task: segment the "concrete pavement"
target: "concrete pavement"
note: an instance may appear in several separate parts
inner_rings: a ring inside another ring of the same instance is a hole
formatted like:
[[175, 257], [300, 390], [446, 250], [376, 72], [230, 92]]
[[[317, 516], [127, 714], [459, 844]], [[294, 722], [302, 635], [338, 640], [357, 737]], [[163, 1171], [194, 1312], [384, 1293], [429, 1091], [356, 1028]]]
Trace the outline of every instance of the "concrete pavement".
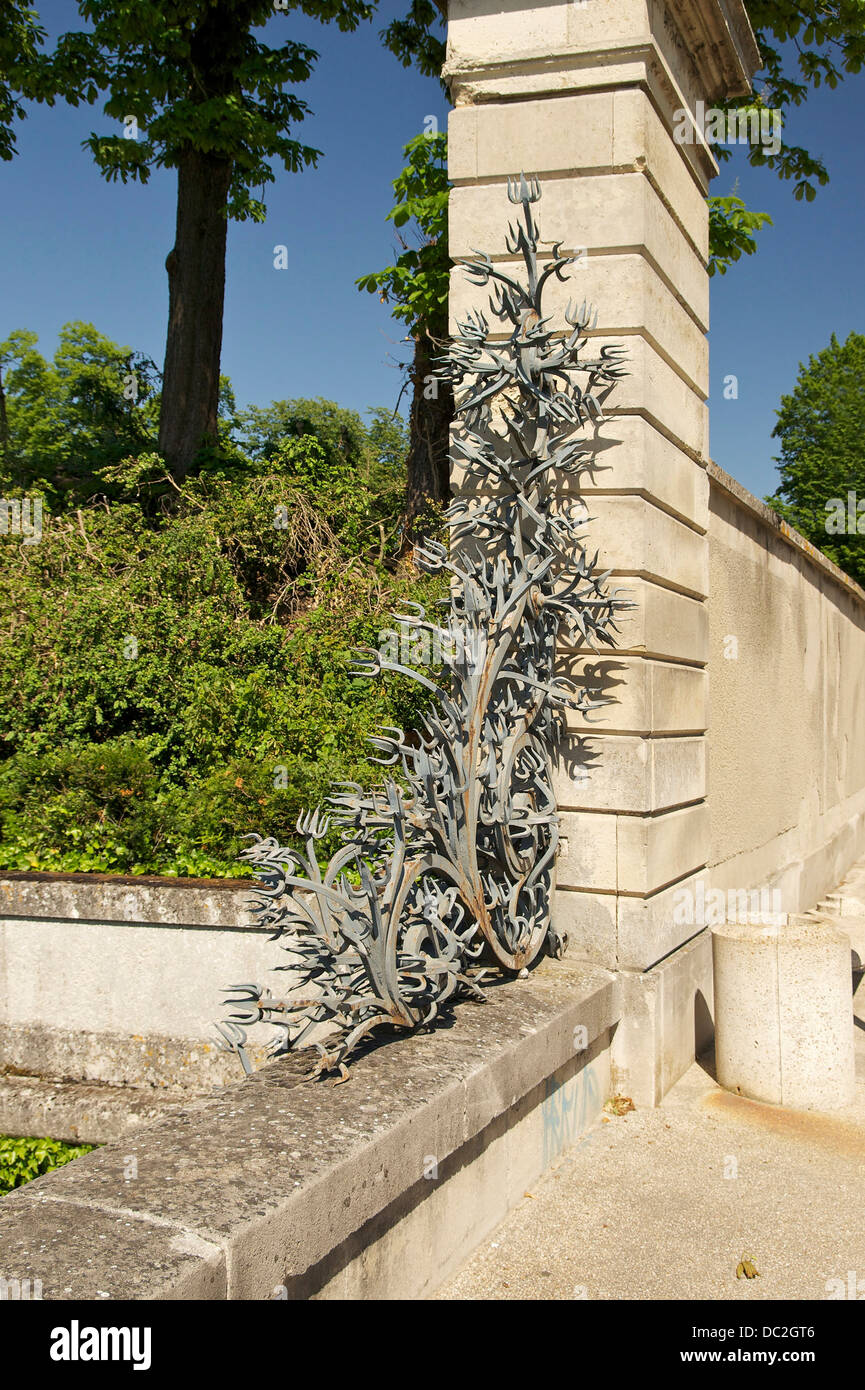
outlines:
[[[865, 1300], [865, 1009], [862, 988], [857, 999], [857, 1084], [854, 1105], [832, 1113], [798, 1112], [755, 1103], [722, 1091], [710, 1075], [711, 1059], [694, 1065], [657, 1108], [605, 1117], [534, 1186], [493, 1235], [437, 1293], [437, 1299], [588, 1299], [821, 1300], [854, 1290]], [[760, 1277], [736, 1279], [736, 1268], [744, 1254], [752, 1257]]]

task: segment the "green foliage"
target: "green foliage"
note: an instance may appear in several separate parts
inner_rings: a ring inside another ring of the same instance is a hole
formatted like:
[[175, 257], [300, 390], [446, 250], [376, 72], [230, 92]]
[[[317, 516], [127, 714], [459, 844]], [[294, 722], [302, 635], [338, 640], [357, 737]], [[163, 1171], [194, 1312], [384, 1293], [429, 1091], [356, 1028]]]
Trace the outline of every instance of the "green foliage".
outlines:
[[[383, 411], [374, 412], [370, 426], [330, 401], [277, 402], [243, 420], [255, 457], [238, 452], [176, 486], [153, 451], [101, 468], [80, 486], [81, 506], [44, 512], [42, 541], [25, 547], [13, 534], [0, 538], [0, 698], [5, 716], [0, 745], [0, 864], [4, 868], [235, 876], [242, 836], [256, 829], [292, 839], [298, 812], [325, 799], [332, 780], [369, 779], [366, 738], [379, 723], [412, 725], [419, 706], [413, 684], [368, 682], [350, 675], [352, 646], [378, 643], [394, 604], [436, 592], [436, 584], [399, 560], [406, 427]], [[38, 388], [28, 403], [38, 418]]]
[[380, 407], [370, 411], [371, 419], [368, 429], [368, 436], [370, 452], [368, 482], [373, 489], [387, 493], [404, 484], [406, 457], [409, 445], [408, 428], [400, 415]]
[[94, 101], [105, 92], [104, 113], [121, 124], [130, 113], [136, 118], [140, 138], [126, 138], [123, 133], [92, 134], [85, 143], [106, 179], [147, 183], [152, 166], [176, 167], [190, 148], [232, 161], [233, 174], [227, 212], [234, 219], [264, 221], [266, 205], [254, 192], [274, 181], [273, 160], [292, 173], [316, 163], [320, 152], [296, 140], [289, 130], [303, 120], [309, 108], [291, 88], [307, 80], [319, 55], [311, 46], [287, 40], [275, 48], [258, 41], [253, 33], [285, 8], [297, 9], [324, 22], [335, 21], [341, 30], [352, 30], [373, 14], [373, 6], [360, 0], [301, 0], [276, 10], [271, 0], [176, 0], [152, 6], [135, 0], [78, 0], [78, 11], [90, 28], [61, 35], [53, 54], [33, 58], [28, 79], [31, 94], [52, 104], [58, 89], [73, 104]]
[[[834, 89], [847, 73], [859, 73], [865, 59], [865, 8], [859, 0], [744, 0], [763, 61], [755, 97], [742, 97], [721, 104], [725, 110], [746, 113], [758, 108], [778, 111], [782, 125], [788, 110], [805, 102], [812, 91], [824, 85]], [[711, 270], [722, 272], [742, 254], [752, 254], [757, 247], [753, 233], [772, 221], [767, 214], [749, 213], [738, 199], [709, 198]], [[789, 144], [782, 139], [777, 150], [753, 142], [747, 146], [749, 163], [755, 167], [768, 166], [783, 180], [793, 180], [795, 199], [813, 201], [818, 187], [829, 183], [829, 173], [823, 161], [803, 147]], [[720, 162], [730, 158], [732, 148], [718, 143], [713, 149]]]
[[15, 1137], [0, 1135], [0, 1195], [4, 1195], [16, 1188], [48, 1172], [92, 1151], [95, 1146], [87, 1144], [72, 1146], [51, 1138]]
[[413, 336], [423, 329], [433, 337], [444, 337], [447, 329], [448, 279], [450, 264], [448, 253], [447, 210], [450, 185], [447, 176], [447, 136], [443, 133], [415, 136], [402, 150], [408, 162], [393, 183], [396, 203], [386, 217], [399, 229], [414, 221], [418, 246], [411, 246], [400, 236], [401, 253], [393, 264], [380, 271], [361, 276], [356, 282], [359, 289], [378, 294], [382, 302], [394, 304], [393, 314], [407, 323]]
[[329, 472], [357, 476], [362, 474], [366, 464], [367, 432], [361, 418], [356, 412], [340, 407], [333, 402], [318, 398], [275, 401], [266, 407], [251, 406], [238, 416], [238, 428], [241, 447], [253, 459], [270, 459], [286, 440], [308, 437], [316, 437], [324, 451], [326, 466]]
[[382, 41], [406, 68], [414, 63], [423, 75], [439, 79], [445, 93], [448, 87], [440, 78], [446, 55], [443, 30], [444, 22], [442, 11], [432, 0], [412, 0], [404, 17], [393, 21], [381, 34]]
[[[793, 393], [783, 396], [773, 436], [781, 440], [781, 455], [777, 460], [782, 480], [774, 496], [766, 499], [773, 508], [858, 582], [865, 586], [865, 505], [858, 512], [858, 502], [865, 504], [865, 337], [854, 332], [840, 345], [834, 334], [828, 347], [801, 366]], [[852, 512], [847, 494], [854, 493]]]
[[0, 10], [0, 159], [10, 161], [16, 153], [15, 122], [26, 117], [26, 112], [21, 101], [26, 83], [26, 70], [36, 60], [40, 45], [44, 42], [45, 32], [38, 22], [37, 11], [19, 0], [5, 0]]
[[772, 225], [770, 214], [750, 212], [741, 198], [732, 194], [728, 197], [709, 197], [709, 240], [711, 251], [708, 274], [712, 275], [717, 271], [723, 275], [731, 264], [739, 259], [742, 254], [752, 255], [757, 249], [756, 233], [764, 224]]
[[158, 405], [158, 374], [153, 363], [127, 346], [118, 346], [89, 324], [75, 321], [62, 327], [59, 345], [50, 364], [38, 351], [36, 334], [18, 329], [0, 344], [0, 377], [5, 398], [5, 425], [0, 434], [0, 465], [6, 478], [17, 487], [43, 490], [53, 504], [85, 499], [94, 493], [97, 470], [116, 464], [124, 457], [153, 446]]

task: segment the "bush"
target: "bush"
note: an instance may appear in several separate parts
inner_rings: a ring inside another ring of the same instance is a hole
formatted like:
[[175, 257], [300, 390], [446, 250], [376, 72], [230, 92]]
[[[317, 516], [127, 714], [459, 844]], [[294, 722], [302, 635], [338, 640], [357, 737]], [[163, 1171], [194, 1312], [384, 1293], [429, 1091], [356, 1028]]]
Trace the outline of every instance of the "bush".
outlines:
[[281, 439], [268, 458], [223, 460], [179, 487], [166, 479], [159, 458], [149, 454], [108, 469], [114, 494], [44, 518], [41, 543], [24, 546], [15, 536], [0, 537], [0, 699], [5, 715], [0, 754], [0, 868], [233, 876], [243, 836], [254, 830], [292, 840], [297, 813], [324, 800], [332, 780], [370, 780], [366, 738], [379, 723], [412, 726], [421, 698], [412, 682], [372, 682], [351, 677], [351, 648], [377, 644], [392, 607], [411, 597], [425, 603], [442, 595], [440, 585], [399, 558], [403, 482], [391, 463], [360, 478], [309, 434]]
[[0, 1196], [91, 1151], [96, 1146], [88, 1144], [73, 1146], [48, 1138], [14, 1137], [0, 1135]]

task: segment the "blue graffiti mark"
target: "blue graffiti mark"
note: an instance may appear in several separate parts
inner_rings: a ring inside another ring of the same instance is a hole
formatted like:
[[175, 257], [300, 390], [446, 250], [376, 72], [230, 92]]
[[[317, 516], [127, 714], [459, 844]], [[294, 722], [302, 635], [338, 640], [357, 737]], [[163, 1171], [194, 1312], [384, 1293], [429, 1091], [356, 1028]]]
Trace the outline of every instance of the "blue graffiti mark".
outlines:
[[542, 1103], [543, 1124], [543, 1167], [547, 1167], [551, 1161], [577, 1140], [598, 1113], [600, 1096], [594, 1069], [590, 1063], [568, 1081], [557, 1082], [551, 1078], [547, 1079], [545, 1099]]

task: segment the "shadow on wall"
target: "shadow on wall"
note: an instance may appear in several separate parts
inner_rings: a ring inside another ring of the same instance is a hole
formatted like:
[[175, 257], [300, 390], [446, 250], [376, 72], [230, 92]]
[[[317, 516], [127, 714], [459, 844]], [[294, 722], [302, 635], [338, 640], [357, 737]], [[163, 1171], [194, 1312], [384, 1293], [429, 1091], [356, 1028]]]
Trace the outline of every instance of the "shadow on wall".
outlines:
[[698, 1059], [713, 1048], [714, 1042], [714, 1026], [712, 1014], [704, 994], [698, 989], [695, 994], [694, 1001], [694, 1058]]

